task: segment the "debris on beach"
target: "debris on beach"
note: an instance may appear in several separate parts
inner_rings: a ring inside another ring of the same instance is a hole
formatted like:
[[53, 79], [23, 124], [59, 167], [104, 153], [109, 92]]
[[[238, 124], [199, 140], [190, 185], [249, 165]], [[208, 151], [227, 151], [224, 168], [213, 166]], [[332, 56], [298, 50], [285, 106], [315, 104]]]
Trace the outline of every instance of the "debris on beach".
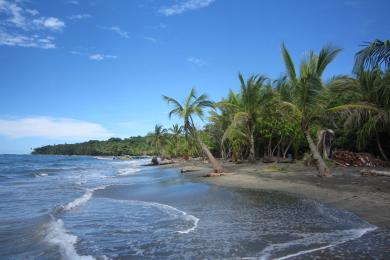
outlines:
[[182, 168], [181, 169], [181, 173], [191, 172], [195, 171], [199, 171], [203, 169], [203, 168], [192, 166], [187, 166]]
[[223, 173], [216, 173], [212, 172], [214, 173], [210, 173], [203, 176], [204, 177], [217, 177], [224, 176], [227, 174]]
[[352, 167], [350, 166], [359, 167], [373, 167], [384, 166], [385, 162], [372, 156], [371, 154], [365, 153], [357, 153], [349, 151], [334, 151], [332, 155], [332, 157], [337, 165], [339, 165], [345, 167]]
[[365, 177], [372, 176], [385, 176], [390, 177], [390, 172], [388, 171], [382, 171], [370, 169], [365, 169], [361, 170], [362, 177], [363, 176], [367, 176]]
[[154, 157], [150, 160], [152, 161], [148, 164], [142, 165], [145, 166], [157, 166], [161, 165], [174, 164], [174, 161], [171, 159], [161, 159], [157, 157]]

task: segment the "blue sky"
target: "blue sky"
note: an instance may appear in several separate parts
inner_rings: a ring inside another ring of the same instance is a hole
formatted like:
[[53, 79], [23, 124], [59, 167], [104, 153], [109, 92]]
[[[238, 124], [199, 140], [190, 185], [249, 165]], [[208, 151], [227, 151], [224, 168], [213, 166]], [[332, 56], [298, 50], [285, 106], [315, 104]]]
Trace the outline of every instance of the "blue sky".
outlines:
[[274, 78], [283, 73], [284, 68], [280, 53], [280, 44], [284, 41], [297, 62], [307, 50], [313, 49], [317, 51], [328, 42], [345, 49], [325, 73], [327, 77], [337, 74], [350, 74], [354, 55], [363, 42], [375, 39], [389, 39], [390, 25], [388, 19], [389, 1], [336, 0], [330, 1], [309, 0], [305, 1], [278, 0], [274, 1], [244, 0], [174, 0], [170, 1], [144, 0], [120, 1], [90, 0], [22, 1], [0, 0], [0, 153], [29, 153], [31, 147], [49, 144], [68, 143], [93, 139], [105, 139], [112, 136], [125, 137], [145, 134], [153, 129], [156, 123], [169, 127], [176, 119], [169, 120], [167, 114], [169, 108], [161, 97], [162, 93], [183, 100], [193, 85], [199, 93], [206, 92], [212, 100], [217, 100], [226, 95], [229, 89], [238, 89], [237, 73], [241, 72], [246, 76], [257, 72]]

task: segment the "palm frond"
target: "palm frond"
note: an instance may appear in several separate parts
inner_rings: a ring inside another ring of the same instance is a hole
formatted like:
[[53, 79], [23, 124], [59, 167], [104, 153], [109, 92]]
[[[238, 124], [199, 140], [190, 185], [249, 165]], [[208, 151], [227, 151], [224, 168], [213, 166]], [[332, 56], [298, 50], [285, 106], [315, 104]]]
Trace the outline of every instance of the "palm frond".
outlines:
[[343, 49], [337, 48], [331, 45], [326, 45], [328, 46], [323, 47], [320, 52], [318, 56], [317, 63], [317, 73], [318, 75], [322, 75], [327, 66], [329, 65], [342, 50]]
[[296, 75], [296, 71], [294, 65], [294, 64], [290, 55], [286, 47], [283, 42], [282, 47], [282, 54], [286, 69], [288, 77], [291, 79], [289, 80], [295, 81], [297, 77]]
[[355, 64], [353, 70], [354, 73], [359, 74], [365, 70], [371, 70], [376, 68], [380, 68], [383, 64], [385, 67], [385, 69], [388, 69], [390, 64], [390, 40], [382, 41], [377, 39], [372, 42], [367, 42], [363, 44], [364, 48], [355, 54]]

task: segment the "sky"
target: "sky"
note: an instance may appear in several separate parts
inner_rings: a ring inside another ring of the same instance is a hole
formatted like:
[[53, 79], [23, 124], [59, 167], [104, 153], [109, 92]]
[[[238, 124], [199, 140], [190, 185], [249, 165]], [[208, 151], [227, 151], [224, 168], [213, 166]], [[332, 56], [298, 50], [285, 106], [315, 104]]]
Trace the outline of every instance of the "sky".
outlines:
[[168, 119], [169, 107], [161, 97], [166, 94], [182, 101], [194, 86], [199, 94], [205, 93], [214, 101], [226, 96], [230, 89], [235, 90], [239, 89], [238, 72], [246, 77], [253, 74], [263, 74], [275, 79], [284, 73], [284, 65], [280, 54], [281, 43], [285, 43], [295, 62], [299, 61], [308, 50], [317, 51], [328, 42], [344, 50], [327, 69], [325, 78], [340, 74], [350, 74], [355, 54], [364, 42], [380, 39], [389, 39], [390, 27], [388, 20], [389, 0], [294, 0], [134, 0], [130, 1], [124, 0], [0, 0], [0, 153], [30, 153], [32, 148], [50, 144], [71, 143], [93, 139], [102, 140], [112, 137], [126, 137], [145, 134], [153, 130], [155, 124], [161, 124], [168, 128], [174, 123], [179, 122], [177, 118]]

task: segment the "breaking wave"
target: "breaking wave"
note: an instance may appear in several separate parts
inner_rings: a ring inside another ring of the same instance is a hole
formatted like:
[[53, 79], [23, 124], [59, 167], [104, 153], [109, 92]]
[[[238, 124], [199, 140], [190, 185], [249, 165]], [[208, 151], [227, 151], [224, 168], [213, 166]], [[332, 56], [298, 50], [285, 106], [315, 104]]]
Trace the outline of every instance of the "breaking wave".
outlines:
[[79, 255], [75, 249], [75, 245], [77, 242], [78, 237], [67, 232], [61, 219], [56, 220], [53, 216], [51, 216], [52, 220], [48, 223], [46, 233], [45, 240], [51, 245], [57, 246], [61, 255], [63, 259], [82, 260], [94, 260], [95, 258], [89, 255], [85, 256]]

